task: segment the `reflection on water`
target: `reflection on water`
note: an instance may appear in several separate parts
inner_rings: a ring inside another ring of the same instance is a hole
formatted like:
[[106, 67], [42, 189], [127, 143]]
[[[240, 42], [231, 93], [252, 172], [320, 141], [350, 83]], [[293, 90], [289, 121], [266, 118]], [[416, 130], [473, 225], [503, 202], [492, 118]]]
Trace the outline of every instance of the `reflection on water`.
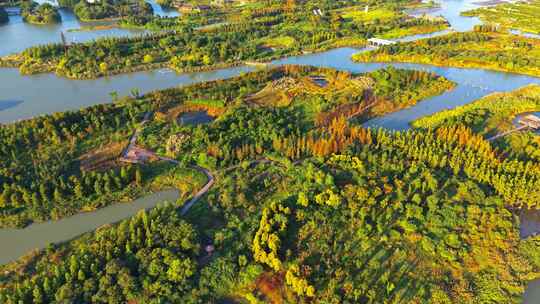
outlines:
[[180, 16], [180, 14], [176, 9], [168, 8], [164, 8], [162, 7], [153, 0], [147, 0], [145, 1], [151, 5], [152, 5], [153, 10], [155, 15], [163, 17], [176, 17]]
[[515, 35], [522, 36], [528, 38], [540, 39], [540, 35], [538, 34], [531, 33], [525, 32], [518, 30], [510, 30], [510, 33]]
[[75, 31], [73, 32], [69, 31], [79, 29], [84, 26], [92, 26], [105, 24], [102, 22], [92, 22], [90, 23], [80, 22], [70, 10], [64, 9], [59, 10], [63, 22], [57, 24], [41, 25], [36, 25], [25, 23], [20, 15], [14, 16], [10, 16], [9, 22], [0, 26], [0, 42], [2, 42], [0, 49], [0, 56], [2, 56], [22, 51], [29, 47], [37, 45], [61, 42], [61, 33], [63, 32], [68, 42], [81, 42], [88, 41], [103, 37], [120, 36], [131, 36], [140, 34], [145, 32], [137, 30], [130, 30], [114, 28], [110, 29], [93, 31]]
[[534, 280], [527, 286], [523, 299], [523, 304], [536, 304], [540, 303], [540, 280]]
[[540, 234], [540, 210], [524, 210], [520, 215], [520, 237], [524, 239], [533, 236]]
[[474, 0], [435, 0], [435, 1], [439, 6], [439, 8], [424, 8], [410, 11], [409, 13], [413, 16], [420, 16], [424, 15], [437, 16], [441, 16], [448, 20], [452, 29], [461, 32], [472, 30], [474, 26], [482, 23], [480, 19], [475, 17], [467, 17], [461, 16], [462, 12], [474, 9], [479, 7], [479, 5], [474, 3]]
[[[520, 237], [525, 238], [532, 237], [540, 234], [540, 210], [525, 210], [520, 215]], [[536, 304], [540, 303], [540, 279], [533, 281], [529, 283], [525, 291], [523, 298], [523, 304]]]
[[0, 111], [14, 107], [18, 105], [24, 101], [16, 100], [0, 100]]

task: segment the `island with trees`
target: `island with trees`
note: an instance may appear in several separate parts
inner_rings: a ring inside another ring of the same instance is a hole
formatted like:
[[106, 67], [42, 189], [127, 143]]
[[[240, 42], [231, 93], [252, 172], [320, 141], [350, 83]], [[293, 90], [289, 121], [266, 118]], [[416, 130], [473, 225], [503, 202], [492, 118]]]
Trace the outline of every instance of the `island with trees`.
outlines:
[[[452, 88], [452, 82], [431, 73], [389, 68], [359, 75], [323, 68], [284, 66], [249, 73], [233, 78], [116, 99], [115, 103], [37, 118], [1, 127], [3, 160], [2, 224], [59, 218], [82, 208], [97, 208], [111, 203], [127, 189], [137, 194], [169, 186], [185, 189], [182, 201], [167, 203], [123, 221], [30, 254], [0, 267], [0, 302], [5, 303], [33, 302], [38, 303], [69, 302], [124, 303], [132, 301], [194, 303], [232, 302], [236, 303], [305, 302], [418, 303], [496, 302], [520, 303], [526, 283], [540, 274], [539, 237], [520, 238], [516, 212], [522, 208], [538, 208], [539, 167], [530, 159], [498, 151], [471, 125], [456, 123], [435, 124], [404, 132], [365, 129], [359, 125], [370, 118], [407, 107], [422, 99]], [[157, 160], [128, 165], [118, 163], [121, 148], [135, 129], [139, 130], [138, 147], [179, 161], [173, 166]], [[217, 183], [182, 217], [181, 204], [205, 180], [187, 168], [194, 165], [209, 169]], [[188, 124], [181, 117], [197, 111], [204, 111], [214, 119], [207, 124]], [[537, 97], [537, 86], [515, 94]]]
[[61, 22], [61, 16], [57, 8], [52, 5], [48, 3], [39, 4], [31, 0], [26, 0], [21, 3], [21, 14], [24, 21], [29, 23], [42, 25], [45, 24], [50, 24], [57, 23]]
[[[90, 42], [73, 44], [66, 50], [62, 44], [54, 44], [32, 47], [15, 56], [1, 60], [0, 65], [18, 66], [23, 74], [50, 72], [73, 79], [86, 79], [128, 72], [168, 67], [180, 72], [205, 70], [241, 64], [247, 61], [265, 61], [286, 56], [324, 50], [347, 45], [352, 46], [364, 46], [367, 38], [378, 35], [399, 36], [403, 35], [437, 31], [448, 26], [446, 21], [410, 17], [391, 4], [381, 4], [380, 8], [366, 11], [345, 2], [306, 2], [295, 4], [293, 0], [288, 6], [276, 4], [268, 7], [246, 6], [232, 9], [217, 19], [226, 18], [223, 22], [209, 26], [204, 26], [205, 17], [185, 17], [186, 21], [173, 21], [161, 18], [139, 18], [135, 16], [126, 19], [123, 24], [135, 23], [139, 26], [146, 27], [149, 21], [152, 28], [163, 26], [173, 31], [160, 32], [132, 38], [108, 38]], [[207, 18], [212, 13], [202, 13]]]
[[429, 64], [439, 66], [446, 66], [470, 68], [479, 68], [524, 74], [535, 76], [540, 76], [540, 40], [498, 32], [494, 26], [477, 26], [473, 32], [453, 33], [442, 36], [385, 46], [373, 51], [356, 54], [352, 58], [358, 62], [405, 62]]
[[[292, 70], [286, 78], [283, 74], [284, 67], [266, 72], [255, 72], [230, 80], [156, 92], [143, 96], [130, 97], [111, 104], [94, 106], [83, 110], [40, 117], [5, 126], [0, 129], [1, 154], [4, 160], [0, 167], [0, 227], [21, 227], [30, 223], [60, 218], [85, 210], [94, 210], [116, 201], [124, 201], [174, 184], [173, 180], [180, 180], [182, 193], [187, 195], [204, 182], [204, 177], [189, 168], [184, 169], [154, 159], [145, 169], [118, 161], [132, 135], [148, 113], [154, 113], [155, 119], [145, 124], [138, 140], [140, 145], [170, 157], [185, 156], [184, 163], [188, 163], [200, 156], [205, 160], [204, 166], [226, 165], [232, 161], [243, 147], [236, 142], [236, 130], [231, 130], [231, 138], [225, 137], [227, 127], [242, 116], [253, 120], [260, 110], [241, 108], [236, 116], [225, 116], [222, 122], [216, 122], [214, 128], [199, 130], [197, 135], [184, 136], [184, 140], [168, 142], [162, 138], [172, 138], [194, 128], [176, 123], [184, 112], [206, 111], [215, 116], [236, 108], [233, 99], [244, 98], [244, 106], [289, 105], [305, 113], [304, 122], [311, 127], [327, 126], [335, 117], [342, 115], [364, 119], [407, 107], [423, 99], [453, 88], [454, 84], [442, 77], [425, 72], [390, 69], [378, 71], [364, 75], [352, 75], [331, 70], [321, 70], [321, 74], [310, 72], [330, 82], [323, 87], [316, 84], [305, 72]], [[274, 128], [271, 118], [284, 119], [280, 127], [282, 132], [292, 125], [297, 114], [282, 111], [262, 118], [261, 127]], [[216, 145], [224, 151], [217, 153], [225, 159], [204, 156], [207, 149], [216, 149]], [[307, 85], [311, 89], [303, 94], [301, 88]]]
[[118, 19], [126, 17], [149, 16], [153, 16], [153, 10], [151, 5], [143, 0], [136, 1], [116, 0], [103, 0], [88, 2], [90, 1], [83, 0], [76, 3], [65, 3], [64, 5], [71, 7], [78, 18], [84, 21], [111, 19]]

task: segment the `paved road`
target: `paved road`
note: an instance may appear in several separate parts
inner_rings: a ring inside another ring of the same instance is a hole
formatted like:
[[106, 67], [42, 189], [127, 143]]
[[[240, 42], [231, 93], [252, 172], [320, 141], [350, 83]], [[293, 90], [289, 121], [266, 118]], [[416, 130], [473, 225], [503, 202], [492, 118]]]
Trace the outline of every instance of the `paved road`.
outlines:
[[200, 200], [210, 189], [213, 185], [215, 181], [214, 177], [210, 171], [204, 168], [198, 166], [194, 166], [195, 169], [203, 173], [207, 176], [208, 180], [208, 181], [205, 186], [198, 191], [190, 200], [185, 203], [181, 210], [181, 215], [185, 215], [194, 204]]
[[[198, 166], [193, 166], [191, 167], [206, 175], [208, 179], [207, 183], [189, 200], [184, 204], [181, 210], [181, 215], [185, 215], [193, 205], [197, 202], [208, 192], [215, 182], [215, 179], [212, 173], [208, 169]], [[177, 160], [155, 154], [160, 160], [169, 162], [177, 165], [181, 164]]]

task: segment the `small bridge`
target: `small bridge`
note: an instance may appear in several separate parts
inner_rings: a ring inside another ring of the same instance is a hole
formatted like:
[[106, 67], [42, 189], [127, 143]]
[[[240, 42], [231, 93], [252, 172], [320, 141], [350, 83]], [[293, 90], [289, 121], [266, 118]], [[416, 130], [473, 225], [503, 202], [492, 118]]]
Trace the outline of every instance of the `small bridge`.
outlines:
[[368, 45], [376, 47], [385, 46], [396, 44], [397, 42], [394, 41], [377, 38], [371, 38], [369, 39], [368, 40]]
[[537, 116], [533, 114], [526, 114], [528, 115], [524, 115], [517, 120], [518, 127], [517, 127], [513, 129], [496, 135], [486, 140], [491, 141], [493, 141], [497, 139], [508, 135], [515, 132], [528, 129], [532, 130], [536, 130], [540, 129], [540, 117]]

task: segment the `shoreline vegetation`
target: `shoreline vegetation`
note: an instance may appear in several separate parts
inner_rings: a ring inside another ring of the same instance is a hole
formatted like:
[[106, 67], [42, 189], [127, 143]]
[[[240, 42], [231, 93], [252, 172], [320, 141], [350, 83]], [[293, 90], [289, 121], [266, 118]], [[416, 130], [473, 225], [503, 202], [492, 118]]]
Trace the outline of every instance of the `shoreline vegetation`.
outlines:
[[494, 6], [489, 6], [467, 11], [462, 13], [463, 16], [472, 17], [479, 17], [485, 24], [494, 24], [502, 28], [507, 29], [517, 30], [528, 33], [536, 34], [540, 34], [540, 0], [533, 0], [529, 1], [520, 1], [513, 3], [501, 3]]
[[[448, 303], [469, 302], [520, 303], [526, 284], [540, 274], [539, 237], [520, 239], [517, 219], [510, 209], [538, 207], [537, 189], [540, 185], [539, 166], [501, 153], [470, 128], [456, 124], [398, 132], [360, 128], [356, 123], [409, 105], [435, 87], [445, 91], [452, 83], [429, 72], [389, 68], [361, 74], [303, 66], [285, 66], [248, 73], [235, 78], [158, 91], [76, 111], [55, 114], [0, 127], [2, 201], [1, 214], [41, 214], [41, 206], [58, 209], [74, 206], [71, 189], [78, 179], [82, 188], [99, 193], [116, 193], [115, 180], [123, 177], [109, 173], [118, 166], [110, 160], [112, 143], [124, 141], [139, 126], [138, 146], [178, 160], [183, 165], [194, 164], [206, 168], [216, 176], [216, 186], [182, 218], [177, 204], [166, 204], [68, 241], [30, 254], [0, 268], [0, 302], [9, 304], [23, 302], [49, 303], [56, 302], [128, 303], [135, 300], [144, 302], [215, 303], [226, 299], [254, 303], [277, 301], [303, 303], [315, 300], [331, 303], [368, 303], [373, 299], [403, 303]], [[171, 173], [168, 169], [151, 162], [134, 165], [131, 170], [140, 170], [143, 184], [156, 180], [185, 189], [186, 175]], [[215, 120], [201, 125], [184, 124], [179, 116], [196, 111], [206, 111]], [[42, 200], [39, 185], [46, 181], [48, 185]], [[82, 179], [75, 173], [81, 165], [87, 173]], [[142, 125], [138, 125], [149, 111], [155, 114]]]
[[[416, 128], [429, 129], [439, 128], [443, 126], [461, 125], [486, 138], [490, 138], [516, 128], [515, 120], [518, 115], [534, 112], [540, 112], [540, 85], [529, 85], [508, 93], [494, 93], [471, 103], [451, 110], [446, 110], [417, 120], [412, 123], [412, 127]], [[492, 142], [493, 146], [497, 148], [507, 156], [525, 161], [531, 161], [536, 162], [540, 161], [540, 138], [536, 132], [528, 130], [508, 134]]]
[[452, 33], [447, 35], [410, 42], [400, 43], [390, 46], [385, 46], [373, 51], [353, 55], [353, 60], [357, 62], [399, 62], [428, 64], [437, 66], [471, 68], [477, 68], [535, 76], [540, 76], [540, 40], [532, 38], [521, 37], [505, 33], [497, 32], [493, 26], [477, 26], [474, 32], [458, 33]]
[[[192, 71], [207, 70], [217, 67], [232, 66], [248, 61], [262, 62], [282, 57], [325, 50], [333, 47], [365, 45], [366, 38], [374, 34], [398, 36], [436, 31], [448, 27], [448, 23], [441, 19], [415, 18], [408, 16], [396, 8], [384, 5], [367, 12], [356, 10], [345, 10], [351, 6], [340, 3], [334, 3], [325, 5], [321, 11], [321, 15], [313, 15], [312, 10], [305, 8], [309, 4], [298, 5], [292, 8], [275, 5], [268, 8], [260, 8], [242, 7], [241, 15], [232, 15], [239, 19], [232, 23], [226, 23], [218, 27], [195, 28], [189, 16], [180, 18], [153, 18], [135, 17], [122, 20], [121, 24], [131, 24], [129, 20], [136, 20], [145, 26], [151, 22], [157, 22], [157, 26], [173, 29], [175, 32], [153, 33], [131, 38], [107, 38], [85, 43], [72, 44], [66, 48], [60, 44], [53, 44], [29, 48], [21, 53], [19, 57], [12, 56], [0, 59], [0, 66], [12, 66], [17, 65], [23, 74], [32, 74], [50, 72], [72, 79], [89, 79], [122, 73], [167, 67], [177, 71]], [[193, 21], [205, 19], [199, 15], [195, 15]]]
[[61, 16], [57, 8], [48, 3], [39, 4], [31, 0], [26, 0], [21, 3], [21, 14], [23, 21], [28, 23], [40, 25], [51, 24], [57, 23], [61, 22]]
[[125, 0], [108, 0], [92, 1], [92, 2], [84, 0], [59, 0], [59, 6], [65, 8], [71, 9], [79, 20], [87, 22], [96, 21], [118, 21], [129, 16], [153, 16], [153, 11], [152, 6], [148, 3], [142, 0], [131, 1]]

